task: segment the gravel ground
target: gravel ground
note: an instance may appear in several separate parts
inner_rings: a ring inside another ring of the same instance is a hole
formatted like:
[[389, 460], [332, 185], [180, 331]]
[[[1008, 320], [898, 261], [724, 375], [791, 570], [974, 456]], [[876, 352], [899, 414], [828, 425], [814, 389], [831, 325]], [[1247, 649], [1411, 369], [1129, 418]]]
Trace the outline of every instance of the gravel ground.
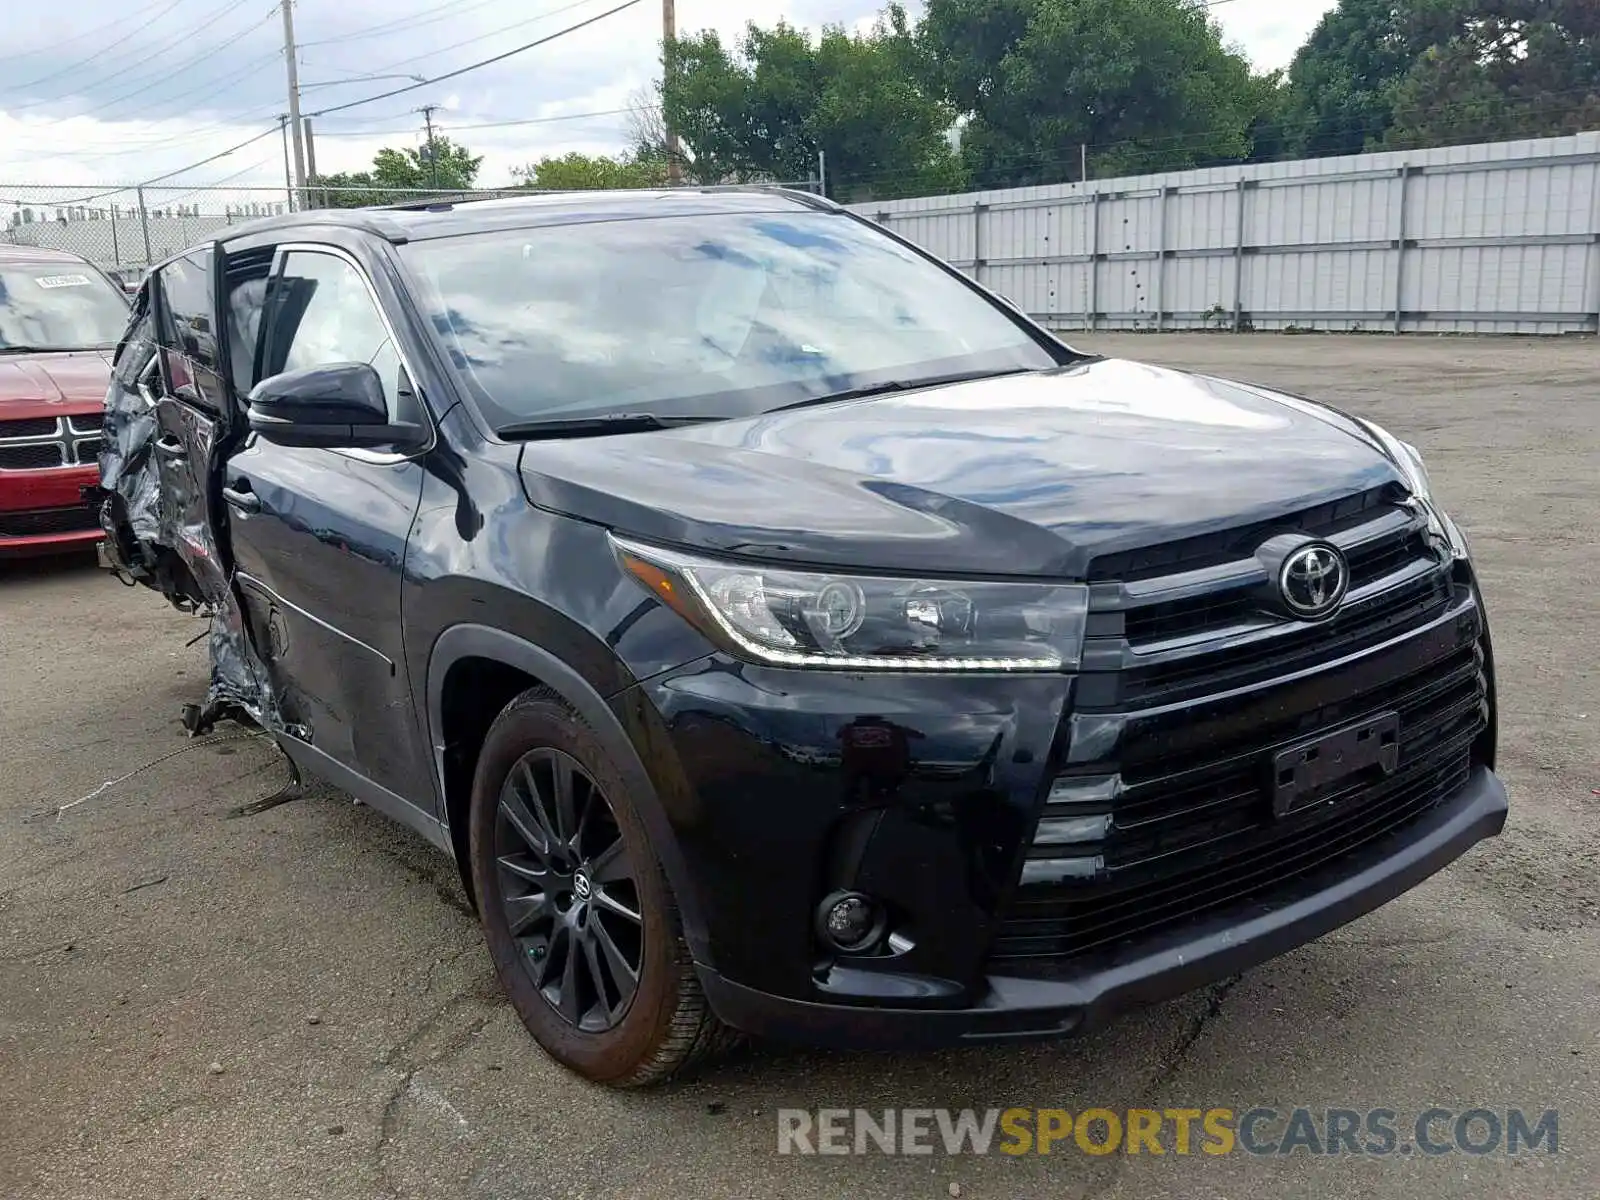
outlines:
[[[1600, 421], [1595, 342], [1304, 337], [1084, 337], [1084, 347], [1288, 387], [1376, 416], [1427, 453], [1437, 490], [1466, 530], [1482, 567], [1502, 673], [1502, 769], [1515, 803], [1508, 832], [1385, 909], [1221, 988], [1131, 1016], [1092, 1040], [910, 1057], [850, 1056], [758, 1047], [670, 1089], [621, 1095], [586, 1086], [545, 1061], [503, 1003], [450, 862], [331, 788], [254, 816], [233, 811], [278, 789], [286, 774], [270, 747], [238, 732], [186, 743], [176, 716], [205, 684], [199, 624], [77, 562], [0, 570], [0, 1198], [191, 1198], [813, 1196], [886, 1197], [1337, 1197], [1594, 1196], [1600, 1192], [1600, 815], [1596, 663], [1600, 656]], [[1408, 1118], [1426, 1106], [1559, 1109], [1559, 1154], [1420, 1157], [1088, 1156], [1068, 1147], [1047, 1156], [779, 1157], [774, 1112], [781, 1107], [1310, 1107], [1393, 1108]]]

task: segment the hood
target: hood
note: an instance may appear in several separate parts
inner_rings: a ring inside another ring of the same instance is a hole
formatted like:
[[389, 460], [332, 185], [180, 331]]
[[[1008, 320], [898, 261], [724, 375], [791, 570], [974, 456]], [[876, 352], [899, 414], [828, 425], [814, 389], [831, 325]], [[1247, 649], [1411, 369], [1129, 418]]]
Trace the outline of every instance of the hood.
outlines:
[[69, 414], [93, 411], [103, 406], [110, 378], [110, 352], [87, 351], [68, 353], [43, 353], [35, 355], [0, 356], [0, 420]]
[[1082, 578], [1094, 557], [1260, 521], [1403, 479], [1397, 467], [1354, 421], [1332, 409], [1255, 387], [1121, 360], [1096, 359], [1047, 372], [998, 378], [666, 431], [528, 444], [522, 454], [522, 473], [532, 502], [648, 540], [790, 563], [888, 570]]

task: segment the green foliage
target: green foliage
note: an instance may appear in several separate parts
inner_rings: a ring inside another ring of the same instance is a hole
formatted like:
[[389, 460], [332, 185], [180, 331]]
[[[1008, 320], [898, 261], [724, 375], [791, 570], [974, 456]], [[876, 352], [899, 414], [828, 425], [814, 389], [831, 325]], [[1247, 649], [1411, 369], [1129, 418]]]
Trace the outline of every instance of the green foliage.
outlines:
[[640, 152], [613, 157], [572, 152], [559, 157], [546, 157], [526, 166], [512, 169], [519, 186], [543, 190], [599, 190], [660, 187], [667, 182], [667, 166], [664, 154]]
[[1373, 148], [1442, 145], [1509, 138], [1546, 136], [1593, 128], [1600, 119], [1600, 6], [1593, 0], [1344, 0], [1321, 21], [1290, 67], [1287, 109], [1293, 149], [1309, 155], [1354, 153]]
[[[751, 24], [731, 46], [710, 30], [665, 45], [663, 80], [634, 100], [628, 151], [616, 156], [572, 154], [542, 158], [514, 172], [521, 187], [556, 190], [656, 187], [667, 182], [667, 128], [679, 132], [682, 173], [693, 184], [812, 179], [825, 151], [830, 195], [849, 202], [1074, 179], [1085, 146], [1091, 176], [1104, 177], [1239, 162], [1560, 134], [1600, 126], [1600, 0], [1342, 0], [1322, 18], [1286, 73], [1254, 74], [1200, 0], [927, 0], [919, 21], [892, 3], [866, 35], [828, 26], [817, 36], [781, 22], [768, 29]], [[395, 198], [377, 189], [472, 189], [482, 160], [444, 136], [431, 147], [380, 150], [367, 171], [322, 176], [313, 181], [337, 207], [384, 203]]]
[[1428, 146], [1568, 134], [1600, 126], [1600, 7], [1591, 0], [1483, 0], [1455, 5], [1449, 37], [1427, 48], [1388, 92], [1392, 121], [1383, 138], [1385, 146]]
[[830, 194], [845, 201], [892, 197], [960, 187], [963, 175], [947, 135], [957, 115], [924, 84], [915, 42], [904, 12], [892, 5], [871, 33], [857, 36], [832, 26], [816, 38], [782, 22], [768, 30], [751, 24], [739, 44], [731, 49], [711, 30], [670, 44], [662, 96], [665, 114], [684, 142], [686, 176], [703, 183], [751, 181], [800, 182], [816, 175], [819, 150], [825, 152]]
[[1102, 176], [1184, 168], [1245, 159], [1252, 155], [1263, 110], [1276, 99], [1276, 81], [1253, 76], [1245, 58], [1222, 43], [1219, 27], [1197, 0], [929, 0], [918, 38], [926, 71], [954, 105], [973, 115], [962, 139], [965, 159], [980, 186], [1004, 186], [1072, 178], [1081, 146], [1088, 146], [1093, 174]]
[[313, 176], [310, 186], [316, 199], [325, 202], [328, 207], [346, 208], [391, 203], [399, 199], [393, 192], [435, 190], [468, 191], [473, 188], [482, 159], [444, 136], [436, 136], [430, 147], [384, 148], [376, 153], [371, 170], [359, 172], [344, 172]]

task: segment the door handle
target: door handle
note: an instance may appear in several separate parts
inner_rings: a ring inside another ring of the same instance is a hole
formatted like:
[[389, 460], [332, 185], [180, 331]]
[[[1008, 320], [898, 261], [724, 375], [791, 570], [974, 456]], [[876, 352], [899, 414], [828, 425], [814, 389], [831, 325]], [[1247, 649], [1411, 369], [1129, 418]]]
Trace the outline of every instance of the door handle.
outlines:
[[222, 496], [230, 506], [243, 513], [258, 513], [262, 506], [260, 498], [254, 494], [248, 480], [239, 479], [222, 488]]

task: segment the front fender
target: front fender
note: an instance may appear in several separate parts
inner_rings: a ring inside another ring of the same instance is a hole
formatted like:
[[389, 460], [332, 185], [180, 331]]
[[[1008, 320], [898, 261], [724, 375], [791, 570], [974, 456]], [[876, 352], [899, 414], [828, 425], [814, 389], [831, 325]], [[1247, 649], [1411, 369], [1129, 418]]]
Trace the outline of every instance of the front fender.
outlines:
[[[432, 761], [440, 797], [447, 796], [443, 707], [444, 684], [453, 665], [470, 658], [487, 659], [524, 672], [557, 693], [596, 733], [619, 768], [629, 788], [630, 798], [644, 821], [654, 849], [675, 895], [686, 938], [697, 963], [712, 966], [703, 902], [683, 858], [650, 771], [607, 700], [574, 669], [547, 650], [506, 631], [478, 624], [459, 624], [447, 629], [434, 641], [426, 672], [426, 711]], [[463, 845], [465, 830], [450, 829], [453, 844]], [[464, 876], [470, 873], [469, 864], [460, 863]], [[449, 820], [448, 804], [443, 815]]]

